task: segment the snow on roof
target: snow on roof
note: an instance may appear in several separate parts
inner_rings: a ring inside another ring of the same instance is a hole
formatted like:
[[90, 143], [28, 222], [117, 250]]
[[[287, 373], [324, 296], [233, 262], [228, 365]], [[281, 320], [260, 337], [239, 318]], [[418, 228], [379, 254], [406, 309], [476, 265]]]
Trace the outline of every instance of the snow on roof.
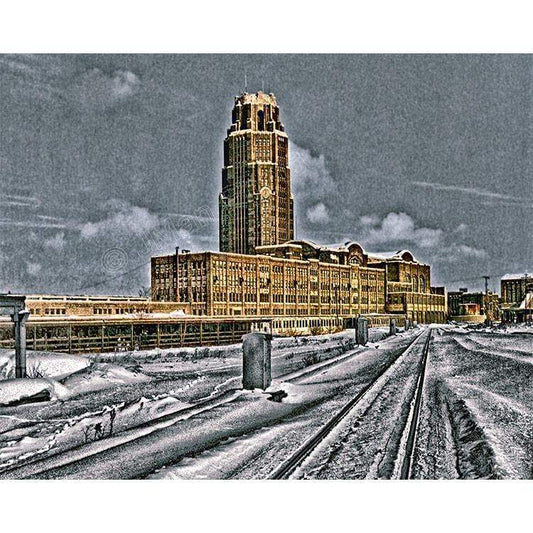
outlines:
[[396, 256], [398, 252], [384, 252], [374, 253], [372, 252], [367, 255], [372, 258], [381, 259], [383, 260], [392, 258]]
[[304, 243], [316, 249], [323, 247], [321, 246], [323, 245], [319, 245], [314, 242], [310, 240], [300, 239], [294, 239], [286, 242], [288, 243], [285, 244], [291, 244], [300, 245], [300, 243]]
[[302, 246], [291, 241], [288, 242], [286, 242], [279, 244], [275, 244], [261, 245], [254, 247], [257, 249], [279, 248], [292, 247], [301, 247]]
[[414, 262], [418, 262], [412, 253], [408, 250], [401, 250], [394, 252], [389, 252], [369, 253], [368, 255], [370, 259], [387, 260], [391, 259], [395, 259], [406, 260], [404, 256], [407, 254], [411, 257]]
[[526, 272], [527, 273], [515, 274], [506, 274], [502, 276], [501, 280], [518, 280], [526, 278], [530, 278], [533, 277], [533, 275], [529, 274]]

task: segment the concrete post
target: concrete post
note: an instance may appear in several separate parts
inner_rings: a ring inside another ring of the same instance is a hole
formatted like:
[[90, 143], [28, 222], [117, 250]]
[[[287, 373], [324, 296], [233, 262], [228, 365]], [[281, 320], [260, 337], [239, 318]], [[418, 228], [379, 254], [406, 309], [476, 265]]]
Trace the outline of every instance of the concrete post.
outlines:
[[250, 390], [259, 388], [264, 390], [270, 386], [271, 382], [271, 335], [257, 332], [253, 332], [243, 336], [243, 388]]
[[361, 345], [366, 345], [368, 341], [368, 321], [367, 319], [359, 317], [355, 319], [355, 340], [356, 344]]
[[394, 319], [390, 319], [389, 331], [389, 335], [391, 336], [395, 335], [397, 331], [396, 327], [396, 323]]
[[11, 315], [14, 322], [15, 334], [15, 378], [24, 378], [27, 376], [26, 363], [26, 322], [29, 316], [29, 310], [23, 310]]

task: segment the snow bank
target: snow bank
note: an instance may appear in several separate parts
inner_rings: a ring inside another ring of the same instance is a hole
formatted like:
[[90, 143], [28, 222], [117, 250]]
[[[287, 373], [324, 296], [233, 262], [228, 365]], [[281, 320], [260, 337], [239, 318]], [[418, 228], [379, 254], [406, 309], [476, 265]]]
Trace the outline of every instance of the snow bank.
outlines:
[[[60, 380], [86, 367], [90, 364], [89, 358], [82, 356], [50, 352], [34, 351], [27, 351], [27, 371], [28, 377], [37, 378], [52, 378], [56, 380]], [[0, 350], [0, 380], [14, 377], [15, 357], [14, 350]]]
[[[168, 395], [163, 395], [152, 398], [141, 398], [134, 402], [108, 406], [99, 411], [72, 418], [56, 425], [51, 432], [40, 431], [30, 435], [22, 435], [16, 430], [11, 433], [13, 439], [0, 442], [0, 470], [39, 456], [43, 457], [54, 455], [80, 445], [102, 440], [155, 419], [187, 409], [190, 405]], [[10, 433], [6, 432], [3, 437], [8, 440]]]
[[144, 374], [129, 370], [123, 367], [109, 363], [94, 363], [89, 366], [76, 373], [71, 375], [62, 381], [63, 385], [75, 395], [116, 387], [116, 386], [147, 382], [152, 379]]
[[[87, 354], [87, 357], [96, 362], [105, 362], [122, 363], [132, 361], [155, 360], [175, 357], [190, 360], [208, 358], [242, 358], [242, 342], [229, 345], [171, 348], [165, 349], [157, 348], [148, 350], [113, 352], [94, 354]], [[336, 342], [340, 343], [347, 338], [352, 339], [354, 335], [353, 330], [345, 330], [339, 333], [314, 336], [279, 337], [272, 338], [272, 349], [274, 354], [281, 350], [304, 346], [321, 345]], [[384, 338], [384, 332], [388, 332], [388, 328], [371, 328], [369, 332], [370, 338]]]
[[23, 379], [13, 379], [0, 382], [0, 406], [7, 406], [27, 401], [31, 403], [31, 397], [38, 395], [45, 395], [45, 398], [52, 400], [59, 399], [64, 400], [71, 396], [68, 389], [53, 379], [39, 378], [35, 379], [25, 378]]

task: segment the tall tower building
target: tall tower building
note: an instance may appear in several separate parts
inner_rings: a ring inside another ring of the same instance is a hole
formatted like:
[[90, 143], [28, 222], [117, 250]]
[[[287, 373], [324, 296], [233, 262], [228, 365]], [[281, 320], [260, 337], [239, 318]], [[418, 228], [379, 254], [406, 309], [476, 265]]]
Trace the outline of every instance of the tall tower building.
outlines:
[[294, 238], [294, 226], [293, 201], [290, 184], [289, 155], [288, 138], [279, 117], [279, 109], [274, 95], [258, 92], [254, 94], [245, 93], [235, 98], [235, 103], [232, 113], [232, 122], [224, 142], [224, 167], [222, 171], [222, 192], [219, 198], [219, 234], [221, 251], [233, 253], [254, 254], [256, 246], [280, 244]]

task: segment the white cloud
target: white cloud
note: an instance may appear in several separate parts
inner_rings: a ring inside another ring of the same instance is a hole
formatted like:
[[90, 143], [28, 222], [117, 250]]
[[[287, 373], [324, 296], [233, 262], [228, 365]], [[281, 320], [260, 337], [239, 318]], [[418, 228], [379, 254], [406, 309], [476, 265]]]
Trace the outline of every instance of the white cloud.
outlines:
[[361, 217], [360, 216], [359, 222], [364, 226], [374, 226], [378, 224], [381, 220], [379, 216], [375, 215], [366, 215]]
[[452, 243], [449, 246], [443, 247], [435, 257], [437, 261], [445, 263], [454, 263], [466, 259], [471, 261], [474, 260], [479, 260], [488, 258], [488, 254], [485, 250], [476, 248], [465, 244]]
[[18, 195], [12, 194], [0, 194], [0, 205], [8, 206], [13, 207], [38, 208], [40, 207], [41, 203], [39, 199], [35, 197]]
[[377, 217], [369, 216], [365, 217], [361, 217], [360, 221], [363, 226], [363, 236], [362, 240], [368, 245], [375, 245], [393, 243], [412, 243], [422, 248], [431, 248], [440, 244], [442, 240], [443, 234], [443, 230], [421, 227], [416, 227], [415, 221], [407, 213], [397, 213], [391, 212], [381, 220]]
[[488, 257], [487, 251], [480, 249], [463, 244], [457, 245], [457, 251], [462, 255], [468, 257], [483, 259]]
[[112, 234], [124, 234], [136, 236], [142, 235], [154, 229], [159, 225], [160, 221], [158, 216], [151, 213], [145, 208], [131, 205], [126, 202], [118, 202], [112, 201], [107, 204], [111, 215], [97, 222], [88, 222], [79, 226], [81, 237], [85, 239], [89, 239], [103, 235]]
[[[310, 210], [315, 209], [317, 205], [322, 204], [327, 200], [330, 201], [338, 194], [338, 188], [336, 183], [326, 166], [324, 154], [314, 155], [309, 151], [291, 142], [290, 147], [290, 159], [292, 192], [295, 199], [296, 217], [299, 212], [302, 219]], [[320, 218], [324, 218], [324, 208], [318, 208], [322, 213], [317, 212]], [[312, 216], [306, 216], [310, 221]]]
[[45, 239], [43, 243], [45, 247], [58, 251], [62, 250], [66, 244], [65, 235], [63, 232], [59, 232], [55, 236], [48, 239]]
[[116, 96], [119, 97], [127, 96], [133, 94], [137, 85], [139, 84], [139, 79], [133, 72], [129, 71], [116, 71], [112, 80], [113, 86], [113, 91]]
[[307, 209], [306, 215], [310, 222], [315, 223], [325, 223], [329, 222], [330, 218], [328, 212], [328, 210], [324, 203], [321, 202]]
[[34, 276], [38, 275], [41, 270], [42, 266], [41, 264], [33, 262], [28, 262], [26, 266], [29, 275]]
[[113, 105], [119, 101], [134, 94], [140, 85], [140, 81], [136, 74], [127, 70], [117, 70], [113, 74], [109, 75], [103, 72], [97, 67], [86, 72], [78, 78], [72, 91], [75, 101], [79, 102], [82, 108], [86, 110], [101, 110]]
[[453, 185], [446, 185], [437, 183], [420, 181], [413, 181], [412, 184], [418, 187], [427, 188], [439, 191], [453, 192], [485, 198], [498, 202], [505, 201], [507, 206], [509, 203], [524, 204], [531, 206], [533, 206], [533, 199], [529, 198], [521, 198], [499, 193], [496, 193], [487, 189], [483, 189], [470, 187], [465, 187]]

